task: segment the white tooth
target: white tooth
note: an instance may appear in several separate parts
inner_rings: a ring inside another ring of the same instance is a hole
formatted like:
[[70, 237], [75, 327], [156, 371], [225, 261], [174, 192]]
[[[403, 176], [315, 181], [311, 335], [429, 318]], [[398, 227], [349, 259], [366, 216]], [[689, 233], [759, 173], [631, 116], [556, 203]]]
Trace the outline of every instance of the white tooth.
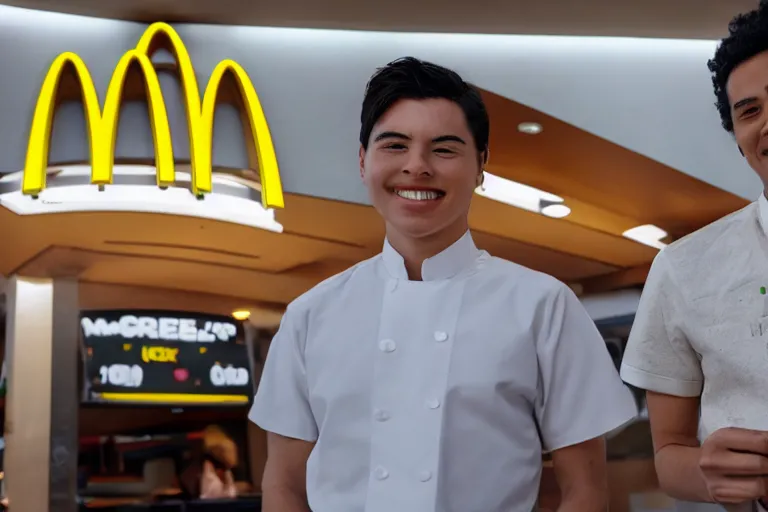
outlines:
[[398, 190], [396, 193], [400, 196], [412, 200], [429, 200], [436, 199], [439, 195], [436, 191], [413, 190]]

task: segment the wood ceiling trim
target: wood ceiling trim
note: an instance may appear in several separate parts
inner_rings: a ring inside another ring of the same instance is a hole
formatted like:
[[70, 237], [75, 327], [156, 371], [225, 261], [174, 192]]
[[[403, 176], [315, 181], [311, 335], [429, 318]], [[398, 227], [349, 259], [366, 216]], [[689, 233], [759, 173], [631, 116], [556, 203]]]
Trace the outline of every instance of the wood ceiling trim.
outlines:
[[560, 251], [512, 240], [484, 231], [472, 229], [474, 239], [479, 248], [486, 250], [493, 256], [512, 261], [523, 266], [549, 274], [565, 282], [579, 281], [588, 278], [612, 273], [618, 271], [619, 267], [605, 264], [599, 261], [580, 257]]
[[303, 275], [277, 274], [230, 266], [219, 265], [196, 261], [183, 261], [167, 258], [109, 253], [65, 247], [51, 247], [15, 271], [28, 277], [68, 277], [77, 278], [85, 281], [133, 286], [162, 288], [235, 297], [253, 301], [280, 303], [286, 304], [329, 276], [325, 275], [307, 276]]
[[87, 281], [80, 281], [79, 292], [80, 308], [86, 310], [135, 309], [144, 309], [169, 310], [216, 314], [227, 316], [237, 309], [256, 309], [272, 311], [284, 311], [285, 304], [262, 301], [257, 301], [225, 295], [216, 295], [200, 292], [181, 291], [155, 287], [107, 284]]
[[351, 244], [361, 247], [380, 249], [385, 235], [385, 230], [383, 220], [372, 206], [299, 194], [285, 194], [285, 208], [276, 212], [276, 218], [284, 227], [286, 232], [296, 233], [302, 236], [308, 236]]
[[183, 244], [174, 244], [155, 242], [148, 242], [121, 240], [104, 240], [103, 244], [109, 246], [116, 246], [120, 248], [146, 248], [166, 250], [175, 250], [196, 252], [246, 259], [259, 259], [261, 256], [246, 253], [224, 250], [201, 246], [194, 246]]
[[[576, 206], [568, 220], [620, 236], [624, 230], [643, 224], [654, 224], [678, 237], [696, 230], [746, 205], [748, 201], [706, 183], [645, 156], [508, 98], [483, 90], [493, 128], [491, 132], [491, 158], [488, 168], [489, 172], [569, 199]], [[517, 125], [522, 122], [538, 122], [545, 128], [539, 135], [529, 135], [518, 132]], [[593, 213], [588, 214], [581, 205], [588, 205]]]
[[[306, 236], [300, 228], [288, 233], [274, 233], [245, 226], [191, 217], [125, 212], [70, 213], [64, 214], [20, 216], [0, 206], [0, 238], [11, 242], [4, 245], [0, 258], [0, 273], [9, 274], [24, 262], [50, 245], [77, 247], [94, 250], [115, 251], [137, 254], [144, 253], [205, 261], [276, 271], [322, 259], [344, 259], [355, 262], [370, 256], [372, 250], [358, 243], [331, 240], [321, 236]], [[322, 211], [315, 211], [311, 217], [322, 224]], [[311, 230], [311, 224], [303, 227]]]
[[650, 263], [626, 269], [620, 270], [616, 272], [583, 280], [580, 283], [584, 294], [594, 294], [608, 292], [630, 287], [643, 285], [647, 279], [651, 267]]
[[659, 251], [635, 242], [624, 237], [601, 232], [572, 223], [565, 219], [554, 219], [532, 212], [516, 208], [482, 197], [474, 199], [470, 216], [470, 227], [528, 244], [568, 253], [582, 258], [595, 260], [616, 267], [630, 267], [651, 261]]

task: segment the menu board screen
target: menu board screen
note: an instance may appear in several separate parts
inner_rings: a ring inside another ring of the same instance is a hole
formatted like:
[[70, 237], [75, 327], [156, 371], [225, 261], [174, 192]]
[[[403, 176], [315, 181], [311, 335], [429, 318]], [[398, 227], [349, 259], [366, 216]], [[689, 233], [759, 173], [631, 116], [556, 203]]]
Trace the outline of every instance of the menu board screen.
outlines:
[[95, 311], [80, 313], [86, 383], [86, 402], [149, 403], [179, 405], [232, 405], [249, 403], [253, 392], [250, 359], [242, 325], [229, 317], [166, 311]]

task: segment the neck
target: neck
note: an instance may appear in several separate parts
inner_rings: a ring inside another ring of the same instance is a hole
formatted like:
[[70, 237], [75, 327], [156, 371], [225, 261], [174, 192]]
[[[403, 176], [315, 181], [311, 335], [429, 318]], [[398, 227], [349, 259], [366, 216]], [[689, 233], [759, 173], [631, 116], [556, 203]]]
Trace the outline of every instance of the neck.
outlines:
[[435, 234], [416, 238], [404, 234], [397, 231], [388, 224], [387, 229], [387, 238], [390, 244], [403, 258], [409, 280], [422, 281], [422, 265], [425, 260], [434, 256], [445, 250], [461, 238], [469, 228], [466, 219], [463, 223], [459, 223]]

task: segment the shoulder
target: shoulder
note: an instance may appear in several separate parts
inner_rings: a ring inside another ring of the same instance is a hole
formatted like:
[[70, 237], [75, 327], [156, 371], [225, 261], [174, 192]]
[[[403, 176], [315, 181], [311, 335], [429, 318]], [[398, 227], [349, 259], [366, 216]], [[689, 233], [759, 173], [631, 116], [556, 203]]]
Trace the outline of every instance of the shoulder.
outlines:
[[567, 285], [554, 277], [507, 260], [488, 255], [486, 264], [487, 270], [484, 277], [511, 291], [523, 293], [527, 295], [529, 299], [544, 299], [556, 297], [563, 294], [573, 293]]
[[661, 251], [654, 262], [654, 267], [659, 267], [657, 271], [663, 271], [677, 283], [688, 285], [696, 284], [704, 285], [706, 281], [718, 277], [720, 273], [709, 272], [708, 269], [721, 268], [724, 261], [730, 260], [736, 247], [744, 247], [745, 241], [751, 240], [756, 229], [759, 229], [757, 202], [751, 204], [708, 225], [674, 242]]
[[557, 322], [578, 312], [584, 307], [569, 286], [552, 276], [500, 258], [488, 257], [484, 263], [482, 270], [476, 277], [477, 281], [471, 294], [482, 299], [486, 309], [510, 325], [521, 331], [536, 333], [552, 322]]
[[346, 291], [375, 276], [375, 267], [382, 255], [377, 255], [371, 258], [358, 263], [344, 271], [326, 279], [292, 301], [286, 309], [286, 314], [295, 319], [307, 318], [310, 312], [326, 305], [331, 301], [335, 301], [346, 295]]

